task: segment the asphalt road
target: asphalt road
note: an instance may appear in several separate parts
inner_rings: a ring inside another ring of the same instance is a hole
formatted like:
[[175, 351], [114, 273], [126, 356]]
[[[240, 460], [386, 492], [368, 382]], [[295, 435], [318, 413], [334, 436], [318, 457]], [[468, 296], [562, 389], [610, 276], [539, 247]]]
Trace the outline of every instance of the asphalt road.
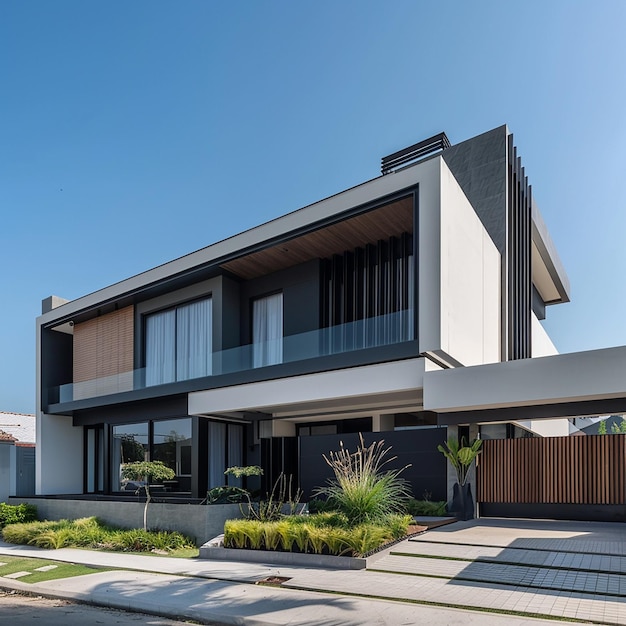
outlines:
[[14, 626], [18, 626], [38, 624], [42, 626], [76, 626], [95, 625], [102, 626], [125, 625], [138, 626], [142, 625], [159, 626], [189, 626], [189, 622], [183, 622], [137, 613], [73, 603], [63, 600], [44, 598], [40, 596], [32, 596], [4, 591], [0, 591], [0, 622]]

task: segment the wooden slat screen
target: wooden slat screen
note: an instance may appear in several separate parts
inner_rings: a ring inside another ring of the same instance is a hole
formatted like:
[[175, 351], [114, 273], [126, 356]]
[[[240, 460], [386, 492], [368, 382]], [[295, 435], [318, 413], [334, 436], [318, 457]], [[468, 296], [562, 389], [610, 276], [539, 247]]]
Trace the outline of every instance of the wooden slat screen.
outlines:
[[614, 435], [492, 440], [484, 440], [479, 458], [477, 480], [477, 498], [479, 502], [500, 503], [626, 504], [626, 434]]
[[97, 317], [85, 322], [75, 324], [73, 342], [73, 400], [113, 393], [128, 391], [133, 388], [134, 348], [134, 307], [131, 306]]

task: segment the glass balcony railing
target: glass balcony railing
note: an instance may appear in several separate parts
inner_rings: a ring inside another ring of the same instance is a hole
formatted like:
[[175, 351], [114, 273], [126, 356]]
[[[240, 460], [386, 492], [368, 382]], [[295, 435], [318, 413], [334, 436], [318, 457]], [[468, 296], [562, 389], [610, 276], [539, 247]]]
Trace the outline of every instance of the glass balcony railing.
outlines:
[[394, 313], [289, 336], [280, 339], [240, 346], [204, 355], [200, 353], [181, 362], [133, 370], [123, 373], [59, 386], [50, 389], [50, 404], [61, 403], [143, 389], [159, 385], [240, 372], [281, 364], [300, 361], [405, 342], [414, 339], [414, 316], [412, 308]]

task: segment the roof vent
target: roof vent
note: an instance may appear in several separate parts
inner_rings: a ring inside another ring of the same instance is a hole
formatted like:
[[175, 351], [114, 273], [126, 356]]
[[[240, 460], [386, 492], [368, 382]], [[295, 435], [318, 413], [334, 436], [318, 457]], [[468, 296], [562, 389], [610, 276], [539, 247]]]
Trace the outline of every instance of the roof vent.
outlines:
[[430, 156], [451, 146], [450, 142], [445, 133], [441, 132], [439, 134], [382, 158], [381, 163], [381, 171], [383, 175], [393, 172], [402, 166], [408, 165], [426, 156]]

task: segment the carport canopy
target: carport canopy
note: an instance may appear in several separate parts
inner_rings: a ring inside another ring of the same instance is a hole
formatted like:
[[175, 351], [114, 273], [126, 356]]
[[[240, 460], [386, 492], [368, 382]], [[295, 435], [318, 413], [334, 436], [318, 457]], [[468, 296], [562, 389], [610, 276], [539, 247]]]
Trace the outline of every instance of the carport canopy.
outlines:
[[495, 422], [619, 413], [626, 412], [626, 346], [488, 364], [424, 372], [424, 410], [437, 412], [439, 425]]

